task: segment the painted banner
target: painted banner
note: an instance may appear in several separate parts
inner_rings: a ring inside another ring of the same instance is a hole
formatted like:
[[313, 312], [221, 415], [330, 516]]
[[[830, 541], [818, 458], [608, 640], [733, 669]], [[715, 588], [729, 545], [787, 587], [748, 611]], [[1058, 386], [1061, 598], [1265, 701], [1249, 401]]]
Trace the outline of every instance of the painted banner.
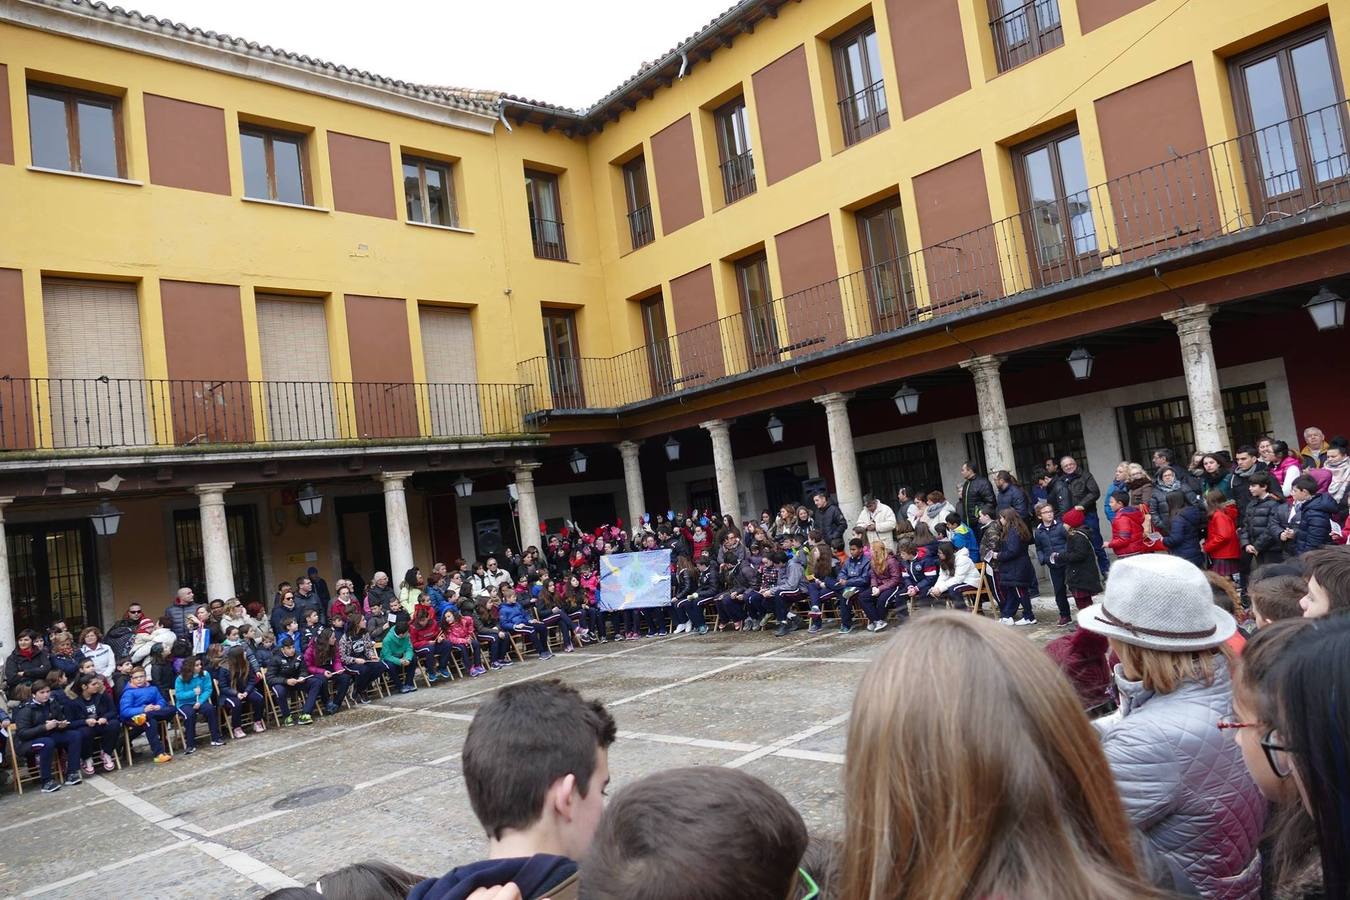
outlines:
[[597, 607], [607, 611], [665, 606], [671, 603], [670, 564], [670, 549], [600, 556], [600, 587], [597, 598]]

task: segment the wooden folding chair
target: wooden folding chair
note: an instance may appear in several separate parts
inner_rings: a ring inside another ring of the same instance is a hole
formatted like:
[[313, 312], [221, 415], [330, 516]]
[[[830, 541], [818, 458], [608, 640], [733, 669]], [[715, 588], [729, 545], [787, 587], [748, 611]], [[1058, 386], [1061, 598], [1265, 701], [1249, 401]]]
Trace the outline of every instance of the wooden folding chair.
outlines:
[[275, 700], [275, 696], [267, 681], [266, 672], [262, 670], [261, 688], [264, 695], [265, 709], [265, 715], [270, 714], [276, 727], [281, 728], [281, 716], [278, 711]]
[[989, 583], [990, 573], [985, 562], [981, 561], [975, 563], [976, 568], [980, 575], [980, 583], [973, 596], [972, 614], [982, 615], [982, 604], [987, 599], [991, 605], [994, 616], [998, 614], [997, 600]]
[[[13, 731], [5, 727], [6, 751], [10, 762], [14, 786], [17, 793], [22, 795], [24, 782], [41, 784], [41, 777], [35, 754], [29, 752], [22, 761], [17, 754]], [[62, 756], [58, 751], [53, 757], [53, 778], [59, 781], [64, 780], [66, 767], [63, 763]]]
[[418, 677], [421, 677], [423, 687], [430, 688], [432, 683], [425, 668], [420, 655], [414, 652], [413, 657], [415, 665], [414, 685], [416, 685]]

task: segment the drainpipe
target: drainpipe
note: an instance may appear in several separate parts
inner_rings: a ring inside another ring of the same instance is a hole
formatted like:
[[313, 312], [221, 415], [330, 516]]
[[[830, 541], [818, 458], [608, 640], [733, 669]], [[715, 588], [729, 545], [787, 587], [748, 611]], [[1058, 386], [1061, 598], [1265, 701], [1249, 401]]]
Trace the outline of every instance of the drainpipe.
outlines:
[[682, 80], [686, 74], [688, 66], [688, 58], [687, 51], [681, 49], [681, 64], [677, 78]]
[[513, 128], [505, 116], [504, 110], [505, 98], [499, 98], [497, 105], [498, 119], [505, 127], [508, 132], [513, 132]]

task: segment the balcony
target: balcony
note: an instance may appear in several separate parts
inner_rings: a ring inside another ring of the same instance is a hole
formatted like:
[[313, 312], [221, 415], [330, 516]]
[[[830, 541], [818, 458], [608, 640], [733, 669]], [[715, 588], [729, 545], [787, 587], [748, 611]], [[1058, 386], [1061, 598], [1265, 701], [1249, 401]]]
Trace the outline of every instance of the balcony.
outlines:
[[837, 357], [876, 341], [931, 330], [981, 312], [1048, 295], [1070, 293], [1125, 278], [1147, 276], [1162, 259], [1177, 261], [1223, 251], [1282, 228], [1281, 222], [1350, 212], [1350, 160], [1346, 136], [1350, 123], [1345, 102], [1112, 179], [1054, 203], [1042, 205], [755, 308], [751, 322], [740, 312], [609, 358], [530, 359], [518, 365], [532, 417], [541, 413], [609, 411], [723, 384], [757, 374]]
[[530, 431], [523, 414], [530, 402], [519, 385], [332, 382], [201, 381], [109, 378], [56, 379], [1, 376], [0, 381], [0, 451], [107, 450], [134, 448], [186, 448], [272, 446], [413, 441], [448, 441], [524, 435]]
[[654, 241], [655, 237], [651, 205], [647, 204], [629, 212], [627, 217], [630, 231], [631, 247], [635, 250]]
[[879, 81], [850, 96], [838, 101], [842, 128], [845, 146], [850, 146], [887, 129], [889, 125], [889, 116], [883, 82]]
[[726, 159], [719, 164], [724, 188], [724, 200], [728, 205], [754, 193], [756, 188], [753, 153], [750, 149], [740, 154]]
[[565, 238], [564, 223], [558, 220], [530, 217], [531, 231], [534, 255], [538, 258], [564, 261], [568, 259]]

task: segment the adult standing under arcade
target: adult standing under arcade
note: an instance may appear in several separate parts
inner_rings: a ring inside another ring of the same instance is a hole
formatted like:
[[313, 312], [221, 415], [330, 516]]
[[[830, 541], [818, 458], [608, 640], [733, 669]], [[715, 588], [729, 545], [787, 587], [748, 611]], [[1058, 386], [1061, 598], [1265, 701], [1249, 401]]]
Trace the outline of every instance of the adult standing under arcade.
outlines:
[[1104, 575], [1109, 570], [1109, 559], [1104, 550], [1097, 505], [1101, 499], [1101, 492], [1097, 483], [1091, 473], [1081, 469], [1075, 458], [1067, 455], [1060, 460], [1060, 481], [1068, 494], [1069, 508], [1081, 511], [1085, 520], [1083, 526], [1087, 531], [1101, 570]]
[[970, 461], [962, 463], [961, 475], [963, 482], [959, 490], [957, 506], [957, 511], [961, 516], [964, 523], [973, 527], [978, 520], [979, 511], [984, 508], [992, 518], [996, 509], [996, 500], [993, 487], [989, 480], [976, 471]]

